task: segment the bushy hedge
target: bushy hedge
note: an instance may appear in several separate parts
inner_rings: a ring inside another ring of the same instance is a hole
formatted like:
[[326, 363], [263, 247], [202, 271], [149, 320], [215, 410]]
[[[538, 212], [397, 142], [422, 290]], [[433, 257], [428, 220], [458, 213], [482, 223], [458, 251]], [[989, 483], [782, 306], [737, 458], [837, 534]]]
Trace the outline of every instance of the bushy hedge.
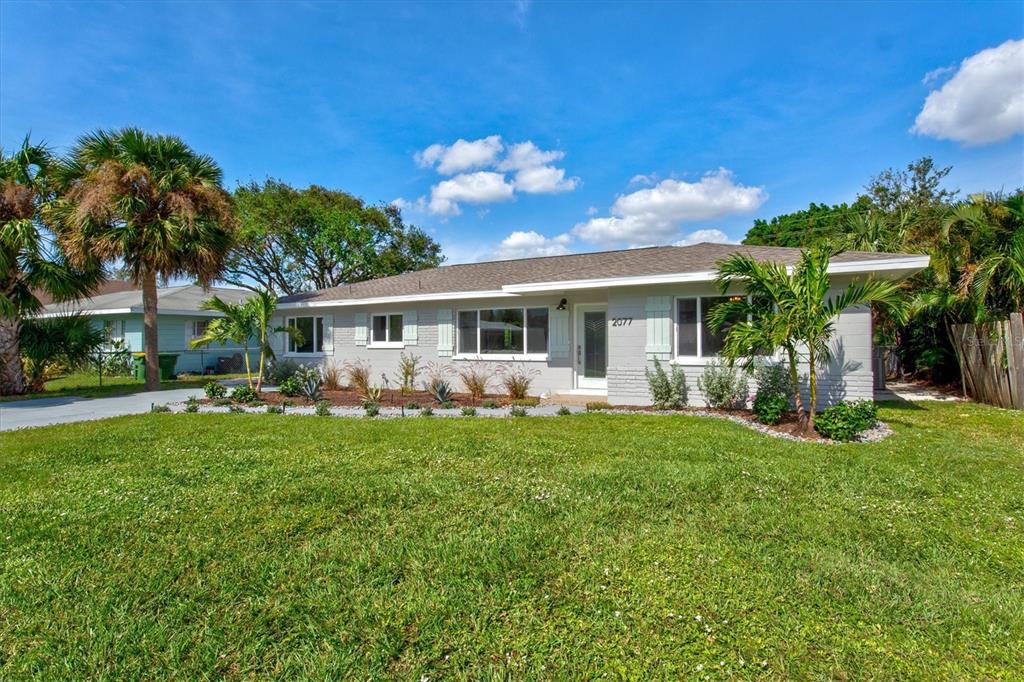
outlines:
[[758, 421], [765, 424], [773, 425], [779, 423], [783, 414], [789, 409], [791, 387], [787, 369], [784, 365], [776, 363], [766, 363], [759, 366], [755, 373], [756, 392], [753, 404], [753, 410]]
[[815, 427], [820, 434], [833, 440], [844, 441], [852, 440], [857, 434], [872, 427], [877, 422], [877, 407], [872, 401], [843, 401], [822, 411], [816, 418]]
[[209, 381], [204, 387], [204, 391], [208, 399], [214, 400], [225, 397], [227, 390], [225, 386], [216, 381]]

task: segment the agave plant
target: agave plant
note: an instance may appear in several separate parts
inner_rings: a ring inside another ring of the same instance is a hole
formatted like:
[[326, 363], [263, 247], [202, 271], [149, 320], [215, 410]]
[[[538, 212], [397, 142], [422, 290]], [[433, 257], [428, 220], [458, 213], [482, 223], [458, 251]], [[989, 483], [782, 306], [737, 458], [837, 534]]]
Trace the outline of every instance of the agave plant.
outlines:
[[365, 408], [371, 405], [379, 405], [383, 392], [382, 386], [368, 386], [365, 391], [361, 396], [361, 405]]
[[323, 380], [320, 372], [318, 368], [310, 368], [314, 371], [305, 372], [300, 387], [301, 394], [311, 402], [315, 402], [319, 400], [322, 394]]
[[438, 403], [443, 405], [451, 403], [454, 397], [454, 391], [451, 385], [448, 381], [442, 379], [434, 382], [427, 387], [429, 393]]

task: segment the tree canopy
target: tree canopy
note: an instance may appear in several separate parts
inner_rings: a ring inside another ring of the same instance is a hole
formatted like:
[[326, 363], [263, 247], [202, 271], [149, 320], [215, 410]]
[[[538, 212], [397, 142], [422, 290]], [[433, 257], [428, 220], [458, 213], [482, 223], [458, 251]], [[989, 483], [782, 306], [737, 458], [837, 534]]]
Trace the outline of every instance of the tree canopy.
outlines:
[[440, 245], [419, 228], [404, 223], [399, 208], [392, 205], [368, 205], [361, 199], [343, 191], [316, 186], [298, 189], [278, 180], [267, 179], [264, 183], [253, 183], [239, 187], [234, 195], [241, 223], [239, 239], [228, 260], [222, 280], [254, 290], [265, 288], [286, 295], [438, 266], [443, 260]]

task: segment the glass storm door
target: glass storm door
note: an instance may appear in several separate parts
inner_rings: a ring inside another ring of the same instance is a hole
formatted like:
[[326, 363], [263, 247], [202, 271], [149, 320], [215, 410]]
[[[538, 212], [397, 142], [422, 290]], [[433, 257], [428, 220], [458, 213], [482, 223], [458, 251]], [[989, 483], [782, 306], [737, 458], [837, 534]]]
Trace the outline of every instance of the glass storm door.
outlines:
[[576, 307], [576, 361], [577, 387], [585, 389], [607, 389], [606, 371], [608, 350], [607, 342], [608, 332], [606, 306], [581, 305]]

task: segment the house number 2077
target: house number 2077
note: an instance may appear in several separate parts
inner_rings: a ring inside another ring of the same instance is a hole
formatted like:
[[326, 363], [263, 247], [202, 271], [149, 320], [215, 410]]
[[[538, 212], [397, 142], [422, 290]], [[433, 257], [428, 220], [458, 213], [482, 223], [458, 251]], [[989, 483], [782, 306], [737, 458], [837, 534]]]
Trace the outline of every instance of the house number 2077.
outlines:
[[618, 317], [616, 318], [612, 318], [612, 327], [630, 326], [633, 320], [633, 317]]

